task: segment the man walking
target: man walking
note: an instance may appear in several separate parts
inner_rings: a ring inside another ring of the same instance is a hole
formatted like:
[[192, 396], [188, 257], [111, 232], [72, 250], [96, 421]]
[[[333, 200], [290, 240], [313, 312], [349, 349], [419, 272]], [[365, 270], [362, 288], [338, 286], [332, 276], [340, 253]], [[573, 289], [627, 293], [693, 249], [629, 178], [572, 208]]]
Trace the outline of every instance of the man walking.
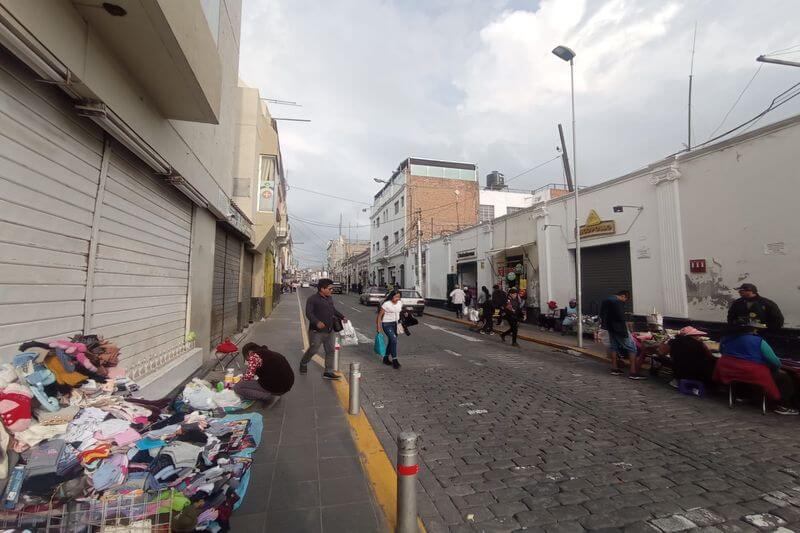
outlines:
[[518, 331], [518, 321], [524, 318], [524, 308], [522, 300], [518, 297], [518, 290], [512, 287], [509, 291], [509, 300], [501, 310], [505, 317], [509, 325], [509, 329], [500, 333], [501, 340], [504, 344], [507, 335], [511, 334], [513, 347], [518, 347], [517, 339]]
[[629, 357], [630, 362], [630, 369], [629, 378], [635, 380], [648, 379], [638, 372], [637, 351], [627, 327], [625, 316], [624, 304], [630, 299], [630, 291], [622, 290], [602, 301], [600, 309], [601, 328], [607, 331], [609, 338], [609, 347], [611, 358], [611, 375], [622, 375], [619, 358]]
[[782, 328], [784, 323], [784, 318], [777, 304], [773, 301], [759, 295], [757, 287], [753, 284], [749, 283], [745, 283], [737, 288], [740, 297], [733, 302], [728, 310], [727, 321], [729, 325], [735, 325], [744, 322], [757, 322], [765, 324], [769, 331], [776, 331]]
[[464, 291], [463, 291], [457, 284], [452, 292], [451, 290], [450, 296], [452, 304], [455, 306], [456, 318], [459, 319], [463, 317], [464, 306], [466, 299], [466, 295]]
[[505, 291], [504, 292], [498, 283], [493, 286], [493, 291], [491, 299], [492, 303], [493, 309], [499, 310], [499, 312], [497, 320], [496, 325], [500, 325], [503, 319], [503, 312], [502, 310], [506, 304], [508, 300], [508, 296]]
[[317, 286], [317, 293], [312, 295], [307, 299], [305, 313], [309, 326], [309, 347], [304, 354], [301, 360], [299, 370], [300, 374], [307, 374], [307, 364], [318, 351], [321, 345], [325, 348], [325, 368], [322, 378], [330, 380], [338, 380], [342, 377], [334, 372], [335, 336], [333, 325], [336, 318], [346, 322], [345, 316], [336, 309], [332, 298], [333, 282], [330, 278], [319, 279]]

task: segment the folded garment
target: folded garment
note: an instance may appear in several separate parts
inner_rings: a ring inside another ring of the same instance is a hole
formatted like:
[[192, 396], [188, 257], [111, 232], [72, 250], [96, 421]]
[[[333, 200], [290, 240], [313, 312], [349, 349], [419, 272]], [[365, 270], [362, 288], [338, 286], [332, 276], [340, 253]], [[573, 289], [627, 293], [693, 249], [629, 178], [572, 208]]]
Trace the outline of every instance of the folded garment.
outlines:
[[70, 405], [70, 406], [60, 408], [60, 409], [54, 412], [38, 409], [34, 412], [40, 424], [45, 425], [67, 424], [73, 421], [79, 410], [77, 406]]
[[100, 440], [113, 440], [115, 436], [126, 431], [126, 430], [130, 429], [130, 421], [115, 418], [111, 418], [103, 421], [99, 424], [94, 436]]
[[141, 435], [134, 429], [128, 426], [128, 429], [114, 436], [114, 441], [117, 445], [121, 446], [125, 446], [134, 443], [141, 439]]
[[92, 483], [96, 491], [103, 491], [115, 486], [123, 483], [127, 474], [128, 461], [126, 455], [118, 454], [105, 459], [100, 466], [92, 475]]
[[67, 428], [67, 424], [55, 425], [49, 425], [47, 426], [35, 423], [25, 430], [14, 435], [17, 444], [14, 449], [19, 452], [24, 451], [25, 447], [32, 447], [44, 440], [51, 439], [65, 435]]
[[140, 450], [148, 450], [152, 449], [161, 448], [165, 446], [166, 442], [160, 439], [155, 439], [147, 436], [142, 438], [136, 442], [136, 448]]
[[189, 443], [178, 441], [173, 441], [163, 448], [161, 454], [171, 457], [174, 465], [179, 467], [192, 468], [197, 464], [198, 458], [203, 449], [200, 447]]

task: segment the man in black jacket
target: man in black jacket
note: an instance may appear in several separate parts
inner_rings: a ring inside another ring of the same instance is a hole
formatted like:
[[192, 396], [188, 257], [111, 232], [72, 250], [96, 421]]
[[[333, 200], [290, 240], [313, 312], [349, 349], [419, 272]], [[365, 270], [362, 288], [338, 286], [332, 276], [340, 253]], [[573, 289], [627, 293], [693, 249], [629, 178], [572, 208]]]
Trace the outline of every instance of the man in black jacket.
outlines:
[[740, 298], [736, 299], [731, 305], [728, 311], [727, 320], [728, 324], [733, 325], [743, 322], [759, 322], [765, 324], [770, 331], [776, 331], [782, 328], [784, 324], [784, 318], [777, 304], [773, 301], [759, 295], [757, 287], [753, 284], [749, 283], [745, 283], [738, 287]]
[[309, 347], [301, 359], [299, 371], [302, 375], [307, 373], [307, 364], [323, 345], [325, 353], [325, 368], [322, 378], [330, 380], [338, 380], [342, 377], [334, 372], [335, 339], [334, 322], [336, 317], [346, 323], [346, 317], [335, 308], [332, 297], [333, 281], [329, 279], [319, 279], [317, 286], [318, 291], [307, 299], [305, 313], [309, 326]]
[[508, 300], [508, 296], [506, 292], [502, 290], [498, 284], [493, 285], [493, 290], [491, 298], [493, 309], [501, 310], [498, 316], [496, 324], [500, 325], [503, 319], [503, 312], [502, 310], [505, 306]]
[[599, 316], [602, 328], [608, 333], [609, 341], [609, 350], [611, 357], [612, 375], [622, 375], [623, 373], [619, 366], [619, 358], [628, 357], [630, 361], [630, 369], [629, 378], [635, 380], [647, 379], [638, 372], [637, 350], [627, 327], [624, 304], [630, 299], [630, 291], [622, 290], [604, 300], [601, 304]]

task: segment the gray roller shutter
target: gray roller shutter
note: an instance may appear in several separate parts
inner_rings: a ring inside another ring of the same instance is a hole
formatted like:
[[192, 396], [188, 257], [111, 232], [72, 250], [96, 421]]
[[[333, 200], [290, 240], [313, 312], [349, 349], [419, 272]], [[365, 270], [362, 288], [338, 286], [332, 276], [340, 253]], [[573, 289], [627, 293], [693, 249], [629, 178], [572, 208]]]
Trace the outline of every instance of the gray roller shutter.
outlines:
[[227, 338], [239, 331], [239, 310], [242, 241], [220, 224], [216, 230], [214, 266], [212, 293], [211, 336], [211, 344], [212, 348]]
[[0, 47], [0, 359], [9, 360], [22, 340], [60, 338], [83, 330], [89, 242], [103, 150], [102, 132], [74, 115], [70, 101], [57, 88], [35, 81], [34, 76]]
[[227, 234], [224, 306], [223, 337], [228, 337], [240, 330], [239, 325], [239, 314], [240, 288], [242, 241], [237, 238], [230, 233]]
[[138, 362], [181, 345], [185, 339], [192, 213], [192, 204], [123, 148], [114, 144], [109, 165], [99, 228], [97, 256], [94, 281], [91, 330], [114, 340], [120, 346], [123, 364], [129, 369]]
[[253, 272], [254, 256], [251, 252], [246, 251], [244, 254], [244, 261], [242, 271], [242, 283], [240, 313], [241, 318], [240, 323], [240, 327], [244, 328], [252, 321], [251, 314], [252, 279]]
[[[601, 300], [620, 290], [628, 290], [632, 292], [632, 284], [630, 250], [629, 242], [608, 245], [585, 247], [581, 247], [582, 271], [582, 301], [584, 314], [598, 314]], [[632, 307], [633, 298], [626, 303], [626, 309], [630, 312]]]
[[225, 271], [226, 247], [227, 234], [220, 226], [216, 229], [212, 295], [211, 324], [211, 346], [214, 347], [222, 341], [223, 332]]

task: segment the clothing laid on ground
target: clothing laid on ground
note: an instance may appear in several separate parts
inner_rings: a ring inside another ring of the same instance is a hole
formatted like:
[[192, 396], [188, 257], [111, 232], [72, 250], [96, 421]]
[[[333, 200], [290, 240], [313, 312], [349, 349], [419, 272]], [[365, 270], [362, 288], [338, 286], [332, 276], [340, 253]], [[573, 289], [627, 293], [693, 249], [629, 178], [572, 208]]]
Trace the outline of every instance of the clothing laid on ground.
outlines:
[[727, 320], [728, 324], [734, 325], [741, 322], [753, 321], [763, 323], [771, 330], [777, 330], [782, 328], [784, 324], [784, 318], [777, 304], [773, 301], [758, 295], [751, 299], [739, 298], [732, 303], [728, 311]]
[[[305, 314], [309, 322], [309, 328], [313, 331], [331, 332], [335, 318], [341, 319], [345, 316], [336, 309], [332, 297], [323, 297], [319, 292], [307, 298]], [[321, 330], [317, 328], [317, 322], [321, 322], [325, 325]]]
[[707, 346], [700, 340], [692, 336], [680, 335], [669, 341], [670, 352], [674, 377], [679, 380], [684, 379], [696, 380], [711, 384], [716, 361]]

